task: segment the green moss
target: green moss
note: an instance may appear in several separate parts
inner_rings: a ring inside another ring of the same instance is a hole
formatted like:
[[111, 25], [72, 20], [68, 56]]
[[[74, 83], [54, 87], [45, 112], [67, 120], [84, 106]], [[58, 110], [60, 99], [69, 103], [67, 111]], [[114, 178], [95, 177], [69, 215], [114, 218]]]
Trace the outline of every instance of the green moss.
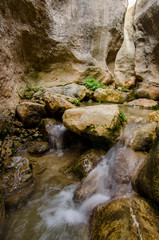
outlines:
[[79, 100], [75, 99], [73, 105], [78, 106], [82, 105], [81, 104], [81, 102]]
[[120, 109], [119, 114], [119, 116], [121, 125], [123, 125], [126, 121], [127, 123], [127, 118], [126, 117]]
[[27, 84], [25, 89], [19, 90], [17, 90], [19, 97], [23, 99], [31, 99], [34, 93], [38, 91], [39, 91], [43, 92], [44, 90], [44, 88], [40, 86], [39, 87], [31, 85], [32, 84]]
[[83, 132], [86, 133], [91, 134], [92, 136], [92, 134], [96, 136], [97, 135], [97, 131], [94, 129], [96, 129], [94, 124], [89, 125], [91, 126], [87, 126]]
[[84, 171], [82, 166], [80, 165], [78, 166], [73, 167], [70, 171], [71, 172], [78, 178], [81, 180], [84, 176]]
[[101, 88], [105, 89], [107, 87], [101, 83], [97, 81], [93, 78], [91, 78], [84, 81], [86, 82], [82, 83], [82, 84], [90, 90], [93, 91], [94, 91], [99, 88]]

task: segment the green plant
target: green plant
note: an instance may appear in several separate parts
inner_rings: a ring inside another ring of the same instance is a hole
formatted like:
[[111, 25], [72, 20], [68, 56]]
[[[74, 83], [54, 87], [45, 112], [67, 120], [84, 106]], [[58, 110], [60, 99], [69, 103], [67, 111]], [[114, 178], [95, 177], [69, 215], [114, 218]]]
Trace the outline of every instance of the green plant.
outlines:
[[119, 114], [120, 121], [122, 125], [126, 122], [127, 122], [127, 118], [126, 117], [120, 109]]
[[26, 87], [26, 91], [34, 91], [35, 92], [40, 91], [44, 91], [44, 88], [40, 86], [41, 87], [34, 86], [30, 84], [27, 84]]
[[40, 86], [41, 87], [34, 86], [30, 84], [27, 84], [25, 89], [19, 90], [17, 90], [19, 97], [23, 99], [31, 99], [34, 93], [38, 91], [42, 91], [43, 93], [44, 89], [44, 88]]
[[75, 99], [73, 104], [76, 106], [80, 106], [81, 104], [81, 102], [79, 100]]
[[29, 99], [33, 98], [32, 97], [32, 95], [31, 94], [27, 94], [27, 93], [28, 92], [24, 93], [24, 98]]
[[128, 88], [124, 87], [121, 89], [121, 92], [130, 92], [130, 90]]
[[94, 91], [99, 88], [106, 88], [106, 86], [101, 83], [97, 81], [93, 78], [89, 78], [91, 79], [84, 80], [86, 81], [82, 84], [89, 89], [89, 90]]

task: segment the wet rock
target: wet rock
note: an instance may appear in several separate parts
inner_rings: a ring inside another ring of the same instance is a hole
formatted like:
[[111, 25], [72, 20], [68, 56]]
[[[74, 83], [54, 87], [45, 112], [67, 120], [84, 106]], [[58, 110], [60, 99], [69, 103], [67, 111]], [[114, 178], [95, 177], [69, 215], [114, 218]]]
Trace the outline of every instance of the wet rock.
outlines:
[[2, 186], [0, 184], [0, 231], [3, 226], [5, 221], [5, 208], [4, 199]]
[[45, 116], [46, 115], [45, 106], [41, 104], [29, 102], [21, 102], [17, 107], [17, 113], [19, 117], [25, 126], [32, 127], [36, 125], [40, 122], [41, 118]]
[[149, 151], [152, 147], [155, 142], [157, 135], [157, 124], [154, 122], [150, 123], [146, 123], [135, 125], [134, 126], [133, 131], [130, 135], [129, 137], [130, 141], [129, 140], [128, 146], [130, 146], [133, 150], [138, 151]]
[[158, 103], [156, 101], [143, 98], [139, 99], [137, 99], [132, 101], [128, 103], [126, 103], [126, 105], [131, 106], [135, 106], [147, 109], [153, 109], [158, 106]]
[[93, 212], [90, 219], [90, 228], [91, 240], [95, 240], [99, 239], [104, 240], [121, 240], [126, 239], [133, 240], [144, 239], [142, 240], [152, 239], [157, 240], [158, 238], [159, 226], [159, 222], [158, 213], [154, 211], [154, 210], [145, 200], [136, 197], [136, 198], [119, 199], [111, 202], [107, 204], [97, 207]]
[[115, 153], [115, 157], [110, 167], [110, 173], [115, 181], [120, 184], [128, 184], [131, 180], [133, 173], [135, 169], [142, 161], [143, 160], [141, 155], [137, 155], [133, 150], [127, 147], [123, 148], [123, 147], [119, 148], [118, 148]]
[[104, 89], [100, 88], [96, 90], [93, 95], [94, 100], [97, 101], [107, 102], [116, 103], [122, 103], [126, 100], [127, 96], [127, 94], [126, 93], [111, 89]]
[[90, 198], [95, 194], [105, 194], [108, 198], [125, 197], [129, 197], [134, 194], [130, 183], [132, 177], [135, 173], [137, 167], [145, 160], [146, 154], [136, 153], [131, 149], [125, 146], [124, 147], [117, 144], [104, 156], [103, 161], [99, 163], [97, 167], [88, 175], [78, 187], [75, 192], [74, 197], [75, 202], [80, 203]]
[[84, 107], [72, 109], [65, 111], [64, 115], [63, 116], [63, 122], [66, 128], [70, 129], [69, 130], [82, 136], [90, 139], [96, 143], [97, 144], [104, 144], [105, 148], [109, 147], [108, 146], [116, 141], [120, 133], [120, 128], [121, 126], [119, 114], [119, 109], [117, 105], [98, 105], [94, 106]]
[[1, 178], [1, 182], [4, 193], [5, 199], [5, 204], [10, 207], [13, 207], [17, 205], [20, 201], [28, 196], [33, 190], [33, 179], [31, 167], [28, 159], [27, 158], [19, 157], [18, 156], [4, 161], [3, 164], [3, 172]]
[[86, 177], [89, 173], [90, 172], [94, 169], [101, 160], [102, 158], [106, 153], [104, 150], [100, 149], [92, 149], [88, 150], [84, 153], [77, 159], [66, 167], [65, 166], [64, 173], [67, 174], [72, 175], [80, 180], [81, 180]]
[[7, 137], [3, 140], [5, 141], [1, 141], [0, 152], [0, 156], [2, 161], [3, 160], [7, 159], [13, 155], [14, 151], [14, 144], [13, 140], [8, 137]]
[[41, 142], [35, 142], [31, 143], [31, 146], [29, 146], [28, 151], [30, 154], [36, 155], [40, 155], [44, 153], [49, 150], [49, 146], [48, 142], [44, 142], [40, 141]]
[[43, 97], [44, 100], [46, 105], [46, 108], [49, 110], [53, 117], [61, 117], [65, 111], [65, 110], [70, 109], [76, 107], [68, 101], [64, 99], [65, 98], [61, 95], [53, 94], [55, 93], [46, 92]]
[[133, 183], [134, 189], [145, 196], [146, 196], [152, 200], [157, 202], [158, 204], [159, 202], [159, 159], [159, 143], [158, 141], [151, 151], [149, 156], [144, 162], [142, 165], [134, 178]]

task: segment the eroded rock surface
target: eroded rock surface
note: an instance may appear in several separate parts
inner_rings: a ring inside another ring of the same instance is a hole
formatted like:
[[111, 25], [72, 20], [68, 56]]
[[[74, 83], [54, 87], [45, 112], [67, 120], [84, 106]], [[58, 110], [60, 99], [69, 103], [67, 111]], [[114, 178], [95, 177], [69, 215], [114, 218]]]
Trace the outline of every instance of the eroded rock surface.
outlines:
[[90, 226], [91, 240], [98, 240], [96, 239], [105, 240], [121, 240], [125, 239], [134, 240], [142, 239], [144, 240], [151, 239], [158, 240], [159, 223], [159, 219], [154, 209], [144, 200], [140, 198], [129, 198], [127, 199], [121, 199], [113, 201], [108, 204], [102, 205], [95, 209], [91, 217], [90, 222]]
[[159, 33], [158, 35], [159, 29], [159, 5], [158, 0], [150, 0], [152, 1], [144, 0], [138, 0], [136, 6], [136, 10], [134, 19], [135, 33], [135, 44], [136, 48], [135, 61], [135, 71], [138, 79], [142, 81], [140, 85], [141, 86], [148, 87], [152, 89], [156, 89], [157, 90], [159, 86], [159, 80], [158, 82], [159, 76]]

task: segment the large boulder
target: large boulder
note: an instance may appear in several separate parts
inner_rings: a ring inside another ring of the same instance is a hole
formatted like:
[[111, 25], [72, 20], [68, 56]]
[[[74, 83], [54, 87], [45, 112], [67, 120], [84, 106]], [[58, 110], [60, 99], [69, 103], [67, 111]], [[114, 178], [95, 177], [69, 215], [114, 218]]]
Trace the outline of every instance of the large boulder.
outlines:
[[52, 92], [46, 92], [43, 97], [44, 101], [45, 101], [46, 107], [49, 111], [53, 117], [57, 117], [60, 118], [63, 114], [66, 111], [64, 110], [70, 109], [76, 107], [68, 101], [63, 97], [63, 95], [51, 93]]
[[110, 89], [104, 89], [100, 88], [98, 89], [94, 92], [93, 97], [95, 101], [107, 102], [114, 103], [124, 103], [122, 102], [126, 101], [127, 95], [126, 93], [116, 90]]
[[104, 205], [99, 206], [94, 210], [90, 220], [90, 228], [91, 240], [98, 240], [96, 239], [105, 240], [122, 240], [126, 239], [133, 240], [143, 239], [144, 240], [151, 239], [156, 240], [158, 239], [159, 225], [159, 218], [157, 214], [153, 208], [144, 200], [136, 197], [137, 198], [120, 199], [116, 200]]
[[45, 105], [37, 103], [27, 102], [21, 102], [17, 107], [17, 113], [20, 119], [23, 123], [25, 125], [29, 127], [33, 127], [37, 125], [40, 121], [42, 117], [46, 116]]
[[5, 202], [6, 206], [13, 207], [15, 206], [22, 200], [32, 193], [33, 189], [33, 178], [31, 166], [28, 159], [26, 158], [17, 156], [10, 159], [4, 161], [3, 164], [3, 171], [0, 182], [2, 184], [3, 192], [4, 190]]
[[133, 183], [134, 187], [139, 193], [144, 195], [145, 196], [146, 196], [152, 200], [157, 202], [158, 204], [159, 202], [159, 141], [154, 147], [151, 152], [149, 156], [145, 161], [140, 168], [138, 172], [134, 178]]
[[66, 128], [70, 129], [69, 130], [82, 136], [88, 138], [97, 143], [103, 143], [106, 147], [115, 142], [116, 142], [118, 137], [120, 133], [121, 125], [119, 114], [119, 107], [116, 105], [98, 105], [94, 106], [84, 107], [66, 110], [63, 116], [63, 122]]

